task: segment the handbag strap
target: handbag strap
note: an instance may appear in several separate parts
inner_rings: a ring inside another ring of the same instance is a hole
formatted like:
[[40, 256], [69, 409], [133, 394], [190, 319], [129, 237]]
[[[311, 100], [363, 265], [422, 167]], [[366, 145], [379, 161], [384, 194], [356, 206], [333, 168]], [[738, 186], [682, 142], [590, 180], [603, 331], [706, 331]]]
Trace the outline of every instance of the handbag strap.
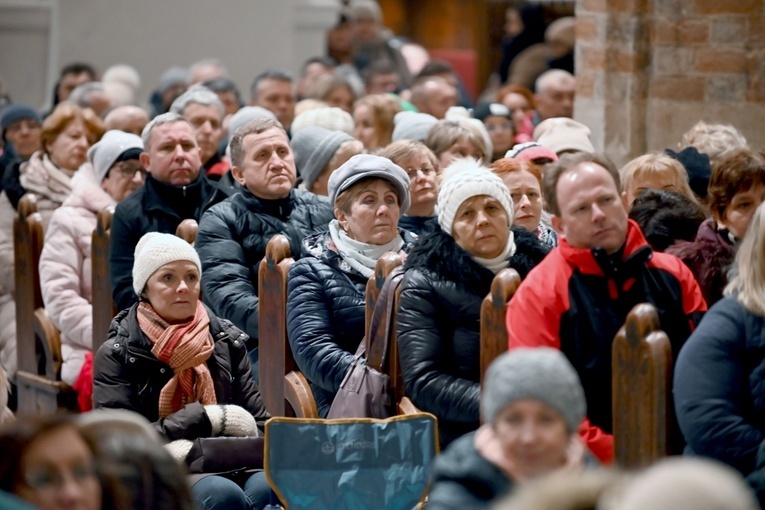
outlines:
[[366, 360], [367, 365], [382, 372], [387, 356], [390, 339], [392, 320], [394, 314], [395, 296], [398, 287], [403, 279], [404, 272], [403, 267], [398, 266], [387, 277], [381, 290], [374, 309], [369, 328], [370, 335]]

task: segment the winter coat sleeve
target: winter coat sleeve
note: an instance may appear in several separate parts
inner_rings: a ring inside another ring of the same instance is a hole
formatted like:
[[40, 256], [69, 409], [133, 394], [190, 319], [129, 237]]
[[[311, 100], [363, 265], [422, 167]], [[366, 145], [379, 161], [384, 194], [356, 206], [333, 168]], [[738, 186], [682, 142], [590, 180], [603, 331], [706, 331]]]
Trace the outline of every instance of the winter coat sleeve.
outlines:
[[138, 301], [133, 286], [132, 272], [134, 260], [134, 250], [141, 236], [140, 232], [136, 232], [130, 221], [125, 209], [120, 207], [123, 203], [117, 205], [110, 229], [110, 276], [114, 301], [118, 310], [123, 310], [128, 308]]
[[560, 345], [559, 331], [562, 308], [557, 302], [561, 297], [549, 293], [549, 288], [553, 283], [546, 280], [545, 276], [542, 271], [545, 266], [537, 266], [521, 284], [508, 305], [506, 320], [509, 342], [509, 349], [520, 347], [539, 347], [543, 346], [559, 349]]
[[325, 282], [321, 277], [318, 268], [314, 267], [318, 262], [316, 258], [306, 257], [295, 263], [289, 271], [287, 311], [287, 325], [289, 342], [296, 362], [301, 371], [312, 383], [333, 394], [337, 393], [344, 377], [351, 365], [355, 355], [339, 347], [333, 333], [331, 307], [339, 304], [330, 304], [330, 298], [325, 291]]
[[257, 273], [252, 274], [243, 248], [235, 233], [235, 218], [229, 202], [223, 202], [208, 210], [202, 217], [195, 243], [195, 247], [201, 259], [203, 272], [202, 283], [204, 300], [218, 316], [227, 319], [252, 338], [258, 338], [258, 291]]
[[[135, 389], [135, 381], [131, 381], [127, 373], [124, 352], [115, 341], [115, 325], [113, 321], [108, 341], [103, 344], [98, 350], [94, 364], [93, 383], [93, 390], [94, 408], [124, 409], [140, 413], [141, 393]], [[193, 440], [199, 437], [210, 437], [212, 433], [212, 427], [201, 404], [195, 402], [187, 405], [182, 409], [156, 421], [154, 424], [158, 431], [170, 440], [183, 439]]]
[[[724, 298], [713, 307], [681, 350], [675, 367], [674, 382], [675, 407], [679, 424], [687, 443], [694, 453], [711, 457], [733, 466], [747, 474], [754, 469], [757, 452], [765, 437], [765, 432], [753, 419], [753, 413], [761, 413], [763, 409], [755, 409], [748, 381], [752, 364], [748, 350], [745, 325], [748, 314], [734, 298]], [[756, 331], [757, 341], [762, 332]]]
[[450, 375], [443, 361], [444, 344], [452, 333], [443, 323], [443, 315], [438, 308], [438, 296], [432, 280], [418, 269], [408, 269], [404, 277], [399, 303], [397, 331], [401, 366], [407, 393], [418, 408], [426, 412], [431, 412], [441, 419], [457, 422], [477, 422], [479, 415], [479, 384], [475, 382]]
[[40, 283], [45, 307], [53, 323], [63, 334], [62, 340], [89, 349], [92, 345], [92, 304], [83, 296], [82, 281], [82, 270], [85, 257], [78, 243], [78, 238], [81, 234], [75, 226], [71, 211], [65, 208], [55, 211], [48, 227], [39, 265]]

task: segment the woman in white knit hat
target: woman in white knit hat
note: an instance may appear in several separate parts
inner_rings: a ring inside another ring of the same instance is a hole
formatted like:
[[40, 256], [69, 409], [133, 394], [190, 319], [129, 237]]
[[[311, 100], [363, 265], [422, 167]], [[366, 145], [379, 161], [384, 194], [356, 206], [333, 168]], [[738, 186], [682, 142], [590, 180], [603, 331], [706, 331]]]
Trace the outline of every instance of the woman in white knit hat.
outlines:
[[[185, 461], [195, 439], [220, 436], [258, 436], [268, 415], [252, 375], [245, 345], [249, 337], [228, 322], [215, 316], [199, 299], [201, 267], [200, 259], [192, 246], [174, 235], [153, 232], [144, 235], [136, 246], [133, 273], [133, 287], [141, 301], [117, 315], [112, 323], [107, 341], [99, 348], [94, 364], [93, 398], [95, 407], [127, 409], [138, 413], [150, 420], [171, 443], [167, 447], [178, 460]], [[220, 476], [206, 476], [191, 487], [200, 509], [224, 508], [231, 509], [263, 508], [270, 499], [270, 491], [262, 471], [247, 477], [231, 479]]]
[[410, 253], [405, 265], [406, 273], [403, 283], [398, 319], [399, 355], [407, 394], [417, 407], [438, 417], [440, 443], [445, 446], [462, 434], [476, 429], [479, 423], [480, 335], [480, 309], [483, 298], [488, 294], [495, 274], [504, 268], [513, 267], [524, 277], [546, 255], [547, 249], [531, 234], [521, 229], [509, 229], [513, 222], [513, 206], [509, 191], [500, 178], [474, 160], [464, 159], [451, 164], [445, 171], [439, 184], [437, 226], [431, 231], [422, 235]]
[[[121, 201], [143, 185], [146, 173], [139, 160], [143, 145], [140, 136], [112, 129], [87, 151], [88, 161], [82, 165], [72, 180], [72, 193], [53, 214], [47, 230], [39, 265], [41, 289], [46, 311], [54, 324], [61, 332], [62, 356], [61, 379], [78, 391], [81, 410], [89, 410], [91, 403], [91, 376], [92, 321], [91, 240], [97, 221], [98, 212]], [[84, 379], [76, 384], [81, 371]], [[100, 338], [95, 341], [101, 344], [106, 338]]]

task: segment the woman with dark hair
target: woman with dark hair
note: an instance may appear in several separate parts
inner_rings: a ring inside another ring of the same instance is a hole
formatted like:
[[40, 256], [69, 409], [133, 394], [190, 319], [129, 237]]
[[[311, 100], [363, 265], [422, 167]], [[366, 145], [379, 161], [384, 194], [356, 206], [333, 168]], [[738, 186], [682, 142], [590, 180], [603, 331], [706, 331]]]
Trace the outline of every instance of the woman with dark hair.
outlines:
[[712, 217], [701, 224], [694, 240], [689, 242], [679, 242], [666, 251], [681, 258], [693, 273], [700, 285], [706, 302], [710, 306], [722, 298], [722, 293], [728, 281], [728, 272], [733, 262], [737, 248], [743, 239], [755, 211], [765, 198], [765, 154], [741, 149], [737, 149], [727, 154], [714, 169], [708, 187], [708, 203], [712, 212]]
[[706, 217], [700, 206], [679, 193], [661, 190], [650, 189], [640, 194], [633, 202], [629, 210], [629, 218], [637, 222], [646, 239], [654, 251], [663, 252], [677, 242], [682, 241], [690, 242], [694, 240], [701, 224], [705, 221]]
[[331, 174], [329, 181], [329, 197], [334, 209], [335, 218], [330, 222], [328, 232], [306, 238], [303, 243], [304, 256], [289, 270], [287, 310], [287, 334], [296, 363], [309, 382], [321, 417], [325, 418], [365, 333], [365, 289], [380, 256], [387, 252], [398, 252], [405, 256], [415, 239], [410, 233], [398, 228], [399, 217], [410, 205], [409, 181], [406, 172], [386, 158], [370, 155], [356, 155]]
[[[140, 301], [117, 315], [112, 322], [107, 341], [99, 348], [94, 361], [93, 396], [95, 408], [126, 409], [145, 416], [171, 442], [167, 447], [179, 461], [185, 462], [195, 439], [224, 436], [252, 437], [261, 435], [264, 421], [269, 418], [252, 375], [245, 344], [250, 338], [225, 320], [218, 318], [199, 300], [201, 265], [198, 255], [190, 244], [174, 235], [152, 232], [143, 236], [136, 245], [133, 272], [133, 288]], [[268, 504], [271, 494], [263, 472], [258, 472], [238, 478], [210, 475], [192, 485], [192, 493], [201, 509], [259, 509]]]
[[32, 504], [40, 510], [61, 510], [65, 509], [98, 510], [102, 509], [102, 489], [93, 452], [69, 416], [56, 416], [41, 420], [21, 420], [0, 429], [0, 490], [11, 493]]
[[479, 425], [480, 357], [480, 310], [482, 301], [489, 292], [494, 275], [506, 267], [514, 268], [523, 277], [546, 256], [547, 250], [532, 234], [522, 229], [511, 229], [514, 214], [510, 193], [500, 178], [474, 160], [464, 159], [456, 162], [446, 169], [439, 186], [437, 227], [420, 237], [406, 260], [397, 324], [400, 363], [407, 394], [419, 409], [432, 413], [438, 418], [440, 439], [442, 448], [461, 435], [476, 429]]

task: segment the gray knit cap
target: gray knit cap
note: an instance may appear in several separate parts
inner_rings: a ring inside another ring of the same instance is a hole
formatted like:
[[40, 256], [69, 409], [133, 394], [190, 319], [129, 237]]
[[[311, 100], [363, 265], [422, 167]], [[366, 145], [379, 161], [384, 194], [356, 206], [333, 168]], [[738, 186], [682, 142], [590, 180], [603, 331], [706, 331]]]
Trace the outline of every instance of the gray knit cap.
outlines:
[[315, 182], [343, 142], [355, 140], [352, 136], [340, 131], [331, 131], [318, 126], [307, 126], [294, 135], [291, 142], [297, 169], [305, 184], [306, 188], [310, 190]]
[[406, 140], [415, 141], [424, 141], [429, 131], [438, 121], [435, 117], [429, 114], [409, 111], [403, 111], [398, 113], [394, 117], [394, 128], [392, 134], [392, 141]]
[[554, 348], [520, 348], [504, 353], [492, 362], [487, 371], [480, 403], [483, 420], [487, 423], [493, 422], [499, 412], [514, 401], [528, 398], [541, 401], [557, 410], [562, 416], [567, 425], [569, 433], [575, 432], [586, 415], [586, 402], [584, 392], [576, 371], [563, 354]]
[[106, 176], [111, 168], [118, 160], [127, 158], [132, 159], [138, 159], [140, 154], [143, 150], [143, 143], [141, 138], [134, 134], [125, 132], [118, 130], [110, 130], [105, 133], [99, 142], [90, 147], [87, 153], [87, 158], [92, 165], [97, 182], [101, 182]]

